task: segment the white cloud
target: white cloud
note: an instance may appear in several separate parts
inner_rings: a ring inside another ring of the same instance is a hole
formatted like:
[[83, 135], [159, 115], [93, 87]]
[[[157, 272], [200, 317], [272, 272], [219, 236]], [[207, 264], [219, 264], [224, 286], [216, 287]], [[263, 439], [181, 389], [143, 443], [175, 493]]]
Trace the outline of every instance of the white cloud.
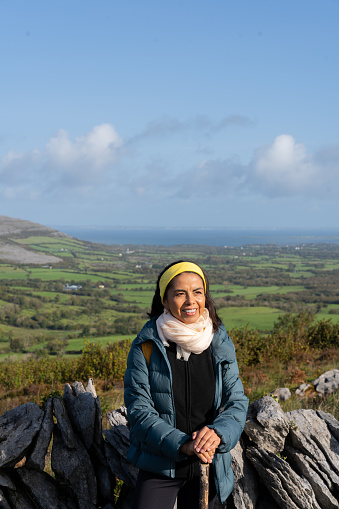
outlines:
[[111, 124], [102, 124], [95, 127], [84, 136], [78, 137], [72, 142], [66, 130], [59, 130], [57, 134], [49, 140], [43, 150], [34, 150], [24, 153], [16, 153], [9, 151], [0, 162], [0, 184], [9, 186], [7, 190], [7, 196], [13, 195], [15, 184], [21, 189], [23, 184], [31, 189], [30, 197], [39, 196], [39, 190], [54, 192], [58, 188], [74, 188], [95, 185], [106, 176], [108, 167], [116, 161], [119, 150], [124, 143]]
[[167, 192], [171, 191], [172, 195], [187, 198], [195, 196], [215, 197], [220, 196], [264, 196], [270, 199], [278, 197], [304, 197], [318, 200], [337, 199], [339, 190], [339, 147], [329, 147], [314, 154], [307, 153], [306, 147], [301, 143], [296, 142], [292, 135], [283, 134], [276, 137], [272, 144], [260, 147], [255, 153], [253, 159], [246, 165], [241, 163], [237, 158], [227, 159], [205, 159], [190, 169], [182, 172], [179, 178], [174, 178], [166, 183]]
[[[44, 149], [23, 153], [8, 152], [0, 161], [0, 196], [9, 201], [37, 201], [44, 200], [60, 203], [71, 199], [76, 203], [91, 201], [94, 205], [103, 201], [120, 203], [136, 196], [144, 202], [165, 204], [172, 200], [191, 200], [195, 198], [215, 199], [248, 198], [258, 199], [267, 198], [300, 197], [311, 198], [315, 201], [338, 200], [339, 180], [339, 146], [326, 147], [313, 154], [309, 153], [304, 145], [288, 134], [278, 135], [270, 145], [259, 147], [248, 164], [242, 163], [239, 157], [220, 157], [212, 158], [210, 153], [204, 154], [203, 160], [192, 143], [190, 148], [182, 136], [170, 140], [168, 135], [193, 127], [194, 121], [187, 123], [154, 124], [153, 134], [162, 135], [162, 144], [153, 142], [137, 156], [124, 148], [130, 141], [124, 142], [111, 124], [98, 125], [85, 135], [71, 139], [67, 131], [61, 130], [47, 142]], [[205, 133], [234, 124], [247, 123], [242, 117], [228, 117], [213, 125], [205, 116], [195, 120]], [[147, 129], [139, 137], [140, 144]]]
[[180, 179], [172, 179], [172, 189], [175, 189], [175, 195], [182, 198], [190, 198], [196, 196], [206, 197], [211, 196], [229, 195], [230, 193], [241, 189], [243, 183], [245, 178], [245, 168], [236, 159], [220, 160], [211, 160], [205, 159], [196, 166], [182, 174]]
[[61, 130], [46, 144], [46, 157], [48, 158], [50, 165], [55, 165], [61, 167], [71, 166], [81, 164], [86, 164], [98, 169], [103, 167], [115, 160], [117, 151], [122, 145], [122, 140], [116, 132], [113, 126], [109, 124], [102, 124], [93, 128], [86, 136], [81, 137], [77, 137], [73, 143], [70, 141], [68, 134], [65, 130]]
[[208, 115], [199, 115], [195, 117], [185, 120], [179, 120], [179, 119], [166, 116], [148, 123], [146, 127], [142, 132], [131, 138], [130, 143], [138, 142], [144, 139], [148, 139], [179, 135], [182, 136], [189, 133], [196, 135], [199, 133], [206, 137], [233, 126], [244, 127], [248, 127], [253, 125], [253, 121], [247, 117], [240, 115], [230, 115], [221, 119], [220, 121], [213, 121]]
[[252, 175], [250, 177], [254, 186], [262, 190], [265, 194], [270, 193], [276, 195], [280, 195], [300, 193], [304, 194], [313, 189], [318, 180], [319, 173], [319, 169], [311, 155], [307, 154], [306, 147], [302, 144], [296, 142], [292, 136], [283, 134], [275, 138], [273, 144], [267, 147], [260, 148], [255, 155], [254, 159], [251, 166]]

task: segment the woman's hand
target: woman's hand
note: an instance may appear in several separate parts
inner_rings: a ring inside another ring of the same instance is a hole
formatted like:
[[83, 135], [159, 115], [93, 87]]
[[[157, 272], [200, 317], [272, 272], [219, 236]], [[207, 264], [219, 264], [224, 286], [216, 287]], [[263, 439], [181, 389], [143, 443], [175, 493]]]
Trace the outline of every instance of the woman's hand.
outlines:
[[197, 455], [200, 460], [204, 463], [211, 463], [214, 455], [215, 450], [200, 452], [202, 453], [198, 453], [195, 449], [193, 440], [190, 440], [182, 445], [180, 449], [181, 452], [186, 455], [189, 456]]
[[194, 445], [195, 451], [199, 453], [214, 451], [220, 444], [220, 439], [213, 429], [206, 427], [206, 426], [199, 431], [193, 432], [192, 437]]
[[181, 448], [181, 452], [189, 456], [196, 454], [202, 462], [207, 463], [211, 463], [216, 449], [220, 443], [220, 439], [216, 433], [211, 428], [205, 427], [200, 431], [192, 433], [192, 440], [185, 443]]

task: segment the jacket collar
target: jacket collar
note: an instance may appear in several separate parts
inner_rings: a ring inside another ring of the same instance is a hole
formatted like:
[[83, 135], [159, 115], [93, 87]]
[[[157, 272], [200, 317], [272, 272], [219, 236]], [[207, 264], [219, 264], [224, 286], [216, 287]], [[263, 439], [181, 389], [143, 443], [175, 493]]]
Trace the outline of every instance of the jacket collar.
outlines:
[[156, 325], [156, 321], [157, 317], [153, 317], [144, 325], [140, 332], [137, 336], [135, 340], [136, 345], [137, 344], [141, 344], [147, 341], [151, 340], [155, 342], [160, 349], [165, 351], [165, 348], [158, 334]]
[[235, 353], [235, 349], [233, 344], [225, 329], [224, 325], [221, 325], [217, 331], [214, 334], [211, 345], [211, 348], [217, 362], [234, 362], [236, 359]]

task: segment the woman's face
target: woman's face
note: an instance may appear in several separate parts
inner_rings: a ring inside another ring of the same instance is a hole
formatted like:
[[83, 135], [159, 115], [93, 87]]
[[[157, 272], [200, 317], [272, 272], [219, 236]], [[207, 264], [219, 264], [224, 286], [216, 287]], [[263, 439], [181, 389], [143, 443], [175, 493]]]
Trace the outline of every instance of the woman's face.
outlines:
[[169, 310], [173, 316], [184, 323], [189, 324], [195, 323], [204, 311], [205, 307], [205, 301], [204, 284], [202, 279], [198, 274], [185, 272], [175, 277], [170, 283], [164, 301], [165, 308]]

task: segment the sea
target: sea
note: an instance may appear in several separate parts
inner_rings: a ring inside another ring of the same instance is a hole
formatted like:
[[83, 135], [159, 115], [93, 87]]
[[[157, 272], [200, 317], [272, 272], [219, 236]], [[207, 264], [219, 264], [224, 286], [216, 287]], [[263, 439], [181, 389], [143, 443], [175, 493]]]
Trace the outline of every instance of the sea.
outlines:
[[287, 246], [324, 243], [339, 244], [339, 228], [309, 229], [290, 229], [274, 228], [258, 229], [230, 228], [218, 229], [212, 228], [190, 229], [168, 228], [138, 228], [87, 226], [56, 226], [51, 226], [62, 232], [82, 240], [111, 245], [159, 245], [163, 246], [182, 245], [199, 245], [237, 247], [245, 245], [268, 244]]

